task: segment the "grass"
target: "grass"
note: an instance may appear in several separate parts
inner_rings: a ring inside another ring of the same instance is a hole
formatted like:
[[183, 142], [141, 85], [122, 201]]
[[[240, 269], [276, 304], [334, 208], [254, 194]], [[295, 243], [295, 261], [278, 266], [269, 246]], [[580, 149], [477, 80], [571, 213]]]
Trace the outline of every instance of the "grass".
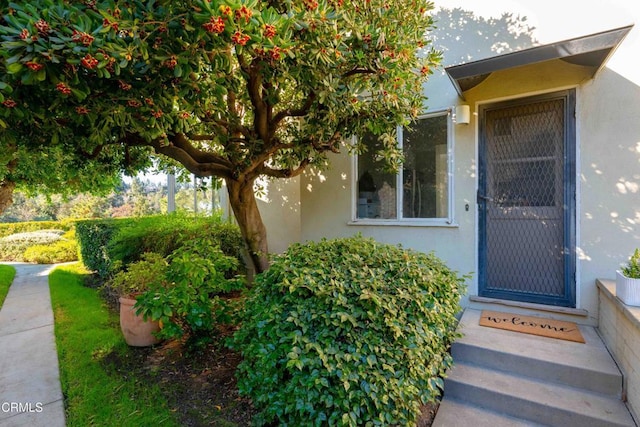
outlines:
[[16, 273], [16, 271], [14, 267], [7, 265], [0, 265], [0, 308], [1, 308], [8, 292], [9, 288], [12, 283]]
[[136, 426], [151, 425], [173, 426], [177, 425], [165, 398], [157, 385], [149, 385], [144, 380], [144, 376], [136, 372], [131, 373], [123, 369], [122, 363], [114, 363], [133, 357], [138, 350], [128, 347], [122, 338], [117, 315], [110, 312], [95, 290], [83, 286], [85, 272], [80, 263], [56, 268], [51, 274], [49, 280], [55, 320], [55, 331], [60, 367], [62, 389], [65, 399], [67, 426]]

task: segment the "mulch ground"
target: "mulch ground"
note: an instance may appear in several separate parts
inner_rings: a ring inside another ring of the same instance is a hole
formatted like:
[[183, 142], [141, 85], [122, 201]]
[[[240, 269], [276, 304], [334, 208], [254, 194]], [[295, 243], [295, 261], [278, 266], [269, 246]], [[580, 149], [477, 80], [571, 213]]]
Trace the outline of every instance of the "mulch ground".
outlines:
[[[236, 369], [241, 360], [241, 355], [224, 346], [225, 338], [233, 331], [223, 330], [214, 342], [202, 348], [187, 353], [181, 342], [170, 342], [147, 348], [132, 348], [125, 354], [114, 352], [106, 356], [103, 362], [118, 373], [124, 376], [136, 375], [147, 384], [157, 384], [165, 396], [180, 425], [187, 427], [205, 426], [228, 427], [243, 427], [251, 425], [251, 421], [256, 412], [249, 399], [239, 395], [235, 374]], [[438, 403], [424, 406], [416, 427], [430, 427], [437, 411]], [[117, 306], [115, 297], [102, 294], [114, 311]]]
[[[174, 342], [151, 348], [133, 348], [126, 355], [110, 354], [105, 361], [114, 369], [124, 375], [140, 375], [146, 383], [159, 385], [180, 425], [189, 427], [208, 426], [242, 427], [251, 425], [252, 418], [256, 412], [249, 399], [239, 396], [234, 373], [242, 357], [236, 352], [215, 343], [193, 353], [185, 354], [181, 346]], [[424, 406], [417, 427], [430, 427], [438, 407], [437, 403]]]
[[240, 355], [222, 346], [212, 344], [186, 355], [180, 344], [173, 342], [150, 348], [133, 348], [125, 355], [114, 352], [108, 355], [104, 362], [121, 375], [137, 375], [147, 384], [155, 384], [159, 386], [167, 400], [169, 407], [175, 414], [180, 426], [249, 426], [256, 411], [249, 400], [239, 395], [234, 373], [241, 360]]

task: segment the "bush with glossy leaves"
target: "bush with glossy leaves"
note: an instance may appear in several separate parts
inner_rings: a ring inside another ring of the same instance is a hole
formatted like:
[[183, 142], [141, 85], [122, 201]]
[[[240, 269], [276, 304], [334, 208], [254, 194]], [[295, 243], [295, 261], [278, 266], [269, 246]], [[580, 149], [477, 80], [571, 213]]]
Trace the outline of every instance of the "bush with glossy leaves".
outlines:
[[255, 287], [246, 305], [245, 318], [231, 345], [242, 352], [244, 359], [238, 370], [238, 383], [241, 393], [250, 396], [260, 412], [258, 424], [286, 426], [325, 425], [415, 425], [421, 405], [435, 400], [442, 390], [442, 376], [453, 361], [447, 350], [456, 336], [456, 314], [460, 311], [459, 302], [464, 280], [433, 255], [411, 251], [359, 237], [295, 245], [274, 260], [270, 269], [257, 277]]

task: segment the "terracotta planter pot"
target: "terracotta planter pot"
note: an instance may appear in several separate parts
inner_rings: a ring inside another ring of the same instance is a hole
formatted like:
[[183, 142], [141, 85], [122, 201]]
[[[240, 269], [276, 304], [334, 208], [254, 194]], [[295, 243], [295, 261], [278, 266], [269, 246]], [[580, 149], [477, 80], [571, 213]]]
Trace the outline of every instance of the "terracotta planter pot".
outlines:
[[160, 341], [152, 334], [160, 330], [158, 322], [145, 321], [141, 315], [136, 315], [134, 307], [136, 300], [125, 297], [119, 298], [120, 306], [120, 324], [126, 343], [131, 346], [140, 347], [150, 346]]

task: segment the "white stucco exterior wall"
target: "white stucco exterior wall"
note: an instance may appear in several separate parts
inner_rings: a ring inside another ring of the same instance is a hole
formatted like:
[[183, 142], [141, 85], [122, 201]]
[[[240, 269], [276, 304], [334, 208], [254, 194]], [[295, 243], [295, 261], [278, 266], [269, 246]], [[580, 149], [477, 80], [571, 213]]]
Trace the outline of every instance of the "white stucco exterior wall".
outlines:
[[[597, 323], [597, 305], [596, 278], [613, 278], [617, 267], [640, 245], [640, 70], [635, 64], [636, 52], [640, 51], [640, 4], [635, 0], [599, 0], [579, 1], [519, 0], [476, 2], [460, 0], [446, 0], [435, 3], [448, 8], [460, 7], [472, 15], [442, 11], [435, 41], [446, 45], [444, 66], [476, 60], [542, 43], [558, 41], [637, 23], [607, 64], [592, 80], [575, 81], [581, 70], [567, 64], [550, 64], [530, 70], [512, 70], [502, 75], [497, 73], [467, 94], [466, 103], [471, 106], [472, 118], [470, 125], [454, 125], [453, 172], [453, 225], [445, 227], [427, 227], [352, 225], [352, 160], [347, 154], [330, 156], [330, 169], [321, 172], [309, 170], [298, 180], [292, 180], [279, 188], [261, 208], [269, 233], [271, 249], [280, 251], [293, 242], [362, 234], [384, 241], [427, 252], [433, 251], [451, 267], [463, 274], [474, 274], [467, 291], [472, 295], [477, 294], [478, 227], [476, 201], [478, 145], [478, 131], [475, 113], [480, 104], [576, 87], [577, 169], [577, 307], [589, 311], [588, 323]], [[441, 69], [424, 88], [429, 98], [427, 111], [444, 110], [462, 103], [448, 78]], [[528, 22], [539, 28], [530, 32], [520, 30], [508, 35], [495, 31], [496, 26], [508, 26], [508, 22], [500, 17], [499, 11], [528, 16]], [[503, 34], [504, 40], [492, 38], [495, 33]]]

